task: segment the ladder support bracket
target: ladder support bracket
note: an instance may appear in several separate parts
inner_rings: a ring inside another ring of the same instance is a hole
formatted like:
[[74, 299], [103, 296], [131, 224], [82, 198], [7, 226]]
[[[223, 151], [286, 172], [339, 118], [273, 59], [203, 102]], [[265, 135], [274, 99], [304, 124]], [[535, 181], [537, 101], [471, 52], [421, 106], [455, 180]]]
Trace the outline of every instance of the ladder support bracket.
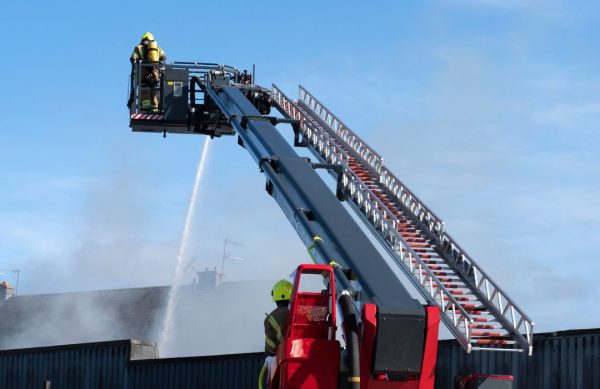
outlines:
[[293, 142], [294, 147], [309, 147], [310, 145], [308, 141], [305, 136], [301, 133], [300, 129], [299, 120], [297, 125], [292, 124], [294, 135], [294, 144]]
[[336, 197], [341, 201], [346, 201], [346, 195], [344, 191], [343, 182], [344, 170], [344, 166], [340, 164], [320, 163], [310, 163], [314, 169], [324, 169], [333, 170], [337, 174]]
[[248, 121], [267, 121], [274, 126], [278, 124], [283, 123], [291, 124], [294, 129], [294, 131], [299, 130], [300, 122], [299, 120], [295, 119], [280, 118], [272, 116], [250, 115], [241, 116], [240, 124], [242, 128], [247, 129]]

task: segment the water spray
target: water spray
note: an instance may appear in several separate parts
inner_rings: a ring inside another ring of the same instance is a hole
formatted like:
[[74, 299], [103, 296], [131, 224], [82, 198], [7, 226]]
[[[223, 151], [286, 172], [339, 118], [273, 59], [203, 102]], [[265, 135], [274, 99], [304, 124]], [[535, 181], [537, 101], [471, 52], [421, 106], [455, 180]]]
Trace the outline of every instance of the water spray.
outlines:
[[206, 137], [202, 150], [200, 159], [196, 173], [193, 189], [190, 199], [179, 249], [177, 259], [175, 272], [169, 293], [168, 301], [158, 345], [160, 350], [168, 351], [169, 341], [170, 343], [177, 297], [183, 280], [185, 258], [187, 257], [188, 251], [189, 241], [199, 193], [199, 189], [202, 178], [210, 142], [210, 138]]

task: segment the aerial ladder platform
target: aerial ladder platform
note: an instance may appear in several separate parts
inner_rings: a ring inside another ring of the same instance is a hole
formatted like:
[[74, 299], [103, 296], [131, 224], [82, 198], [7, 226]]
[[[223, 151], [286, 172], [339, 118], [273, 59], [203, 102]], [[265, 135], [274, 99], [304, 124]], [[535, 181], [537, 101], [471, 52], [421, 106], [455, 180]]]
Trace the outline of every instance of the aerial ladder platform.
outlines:
[[[269, 89], [241, 82], [239, 70], [235, 67], [209, 63], [175, 62], [160, 65], [161, 82], [152, 87], [159, 97], [159, 107], [154, 112], [144, 111], [140, 100], [146, 87], [140, 77], [143, 67], [156, 65], [135, 63], [131, 79], [130, 126], [135, 132], [199, 134], [215, 137], [237, 135], [237, 143], [249, 153], [266, 178], [266, 190], [276, 201], [305, 245], [314, 262], [330, 270], [335, 282], [329, 282], [324, 295], [303, 295], [312, 306], [303, 307], [302, 311], [330, 312], [320, 316], [321, 323], [310, 323], [310, 314], [287, 329], [285, 346], [281, 345], [282, 359], [280, 382], [292, 382], [290, 374], [318, 375], [322, 365], [312, 360], [326, 357], [311, 345], [323, 342], [334, 342], [335, 312], [329, 300], [338, 302], [346, 343], [345, 369], [348, 388], [433, 388], [439, 323], [441, 319], [467, 352], [478, 350], [532, 352], [532, 321], [466, 253], [445, 230], [444, 223], [384, 166], [382, 158], [307, 91], [301, 86], [299, 100], [290, 100], [276, 85]], [[397, 273], [402, 270], [425, 300], [424, 306], [410, 295]], [[326, 169], [337, 180], [334, 194], [316, 169]], [[288, 143], [278, 126], [283, 124], [293, 129], [293, 144]], [[299, 156], [293, 147], [308, 147], [317, 161]], [[280, 387], [347, 387], [317, 379], [314, 385]], [[348, 203], [368, 228], [349, 213], [343, 201]], [[387, 259], [378, 248], [382, 244], [394, 261]], [[272, 106], [280, 112], [280, 116], [270, 115]], [[339, 349], [331, 343], [326, 350]], [[313, 325], [315, 330], [298, 330]]]

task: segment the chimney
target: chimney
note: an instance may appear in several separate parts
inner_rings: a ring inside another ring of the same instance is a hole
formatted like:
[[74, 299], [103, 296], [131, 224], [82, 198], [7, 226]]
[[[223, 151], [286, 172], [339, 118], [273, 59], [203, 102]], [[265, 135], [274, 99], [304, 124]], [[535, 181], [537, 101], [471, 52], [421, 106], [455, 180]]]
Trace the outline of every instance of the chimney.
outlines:
[[15, 293], [15, 288], [6, 281], [2, 281], [4, 282], [0, 282], [0, 303], [7, 300], [12, 297]]
[[203, 290], [208, 289], [215, 289], [218, 285], [218, 274], [217, 270], [211, 271], [207, 269], [205, 271], [197, 272], [196, 287]]

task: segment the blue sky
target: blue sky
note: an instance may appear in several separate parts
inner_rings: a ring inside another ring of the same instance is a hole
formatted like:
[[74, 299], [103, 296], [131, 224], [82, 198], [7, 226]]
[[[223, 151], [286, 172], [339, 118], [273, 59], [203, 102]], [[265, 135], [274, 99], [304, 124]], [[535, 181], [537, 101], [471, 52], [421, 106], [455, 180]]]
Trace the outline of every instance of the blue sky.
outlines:
[[[386, 165], [446, 221], [447, 229], [535, 320], [539, 331], [600, 326], [600, 314], [588, 308], [600, 297], [597, 281], [600, 270], [597, 248], [600, 243], [600, 96], [599, 6], [594, 2], [523, 0], [451, 0], [411, 2], [303, 2], [291, 4], [284, 2], [152, 2], [123, 4], [119, 2], [12, 2], [1, 5], [0, 22], [4, 56], [0, 124], [0, 267], [21, 269], [20, 293], [27, 293], [169, 284], [203, 138], [130, 133], [125, 106], [130, 52], [145, 30], [153, 32], [170, 59], [226, 63], [243, 68], [257, 64], [257, 82], [268, 87], [273, 82], [295, 97], [297, 83], [305, 86], [386, 158]], [[231, 252], [247, 260], [228, 264], [228, 279], [278, 278], [309, 257], [273, 201], [264, 192], [264, 181], [247, 154], [230, 138], [212, 142], [195, 225], [192, 252], [198, 266], [218, 266], [225, 237], [245, 243]]]

